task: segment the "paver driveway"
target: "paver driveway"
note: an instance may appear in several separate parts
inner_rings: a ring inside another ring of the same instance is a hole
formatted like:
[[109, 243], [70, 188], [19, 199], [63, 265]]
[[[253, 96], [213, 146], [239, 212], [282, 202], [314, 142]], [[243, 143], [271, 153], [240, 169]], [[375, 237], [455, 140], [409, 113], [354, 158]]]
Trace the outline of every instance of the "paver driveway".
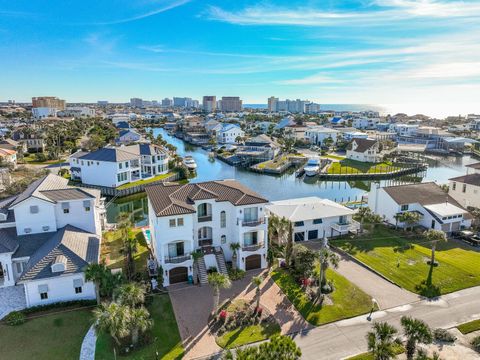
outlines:
[[[170, 296], [186, 353], [185, 359], [192, 359], [205, 356], [220, 350], [213, 336], [208, 330], [207, 324], [209, 315], [213, 307], [213, 294], [210, 285], [201, 286], [179, 285], [170, 287]], [[271, 278], [267, 277], [264, 281], [261, 288], [261, 304], [271, 312], [280, 324], [282, 333], [289, 333], [312, 328], [295, 309]], [[248, 300], [253, 299], [256, 290], [250, 283], [252, 276], [258, 275], [259, 271], [252, 271], [242, 280], [232, 282], [232, 288], [221, 291], [221, 302], [229, 298], [243, 298]]]

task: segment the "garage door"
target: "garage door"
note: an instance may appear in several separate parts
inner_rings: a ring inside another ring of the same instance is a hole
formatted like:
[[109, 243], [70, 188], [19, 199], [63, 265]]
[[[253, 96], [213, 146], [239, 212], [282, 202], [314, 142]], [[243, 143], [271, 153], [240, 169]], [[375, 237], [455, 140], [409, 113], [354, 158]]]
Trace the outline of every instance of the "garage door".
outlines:
[[313, 240], [318, 239], [318, 230], [312, 230], [308, 231], [308, 240]]
[[174, 268], [169, 271], [169, 280], [170, 284], [172, 284], [189, 281], [188, 280], [188, 271], [187, 267], [176, 267], [178, 268]]
[[261, 255], [252, 255], [245, 258], [245, 269], [248, 270], [257, 269], [261, 268]]

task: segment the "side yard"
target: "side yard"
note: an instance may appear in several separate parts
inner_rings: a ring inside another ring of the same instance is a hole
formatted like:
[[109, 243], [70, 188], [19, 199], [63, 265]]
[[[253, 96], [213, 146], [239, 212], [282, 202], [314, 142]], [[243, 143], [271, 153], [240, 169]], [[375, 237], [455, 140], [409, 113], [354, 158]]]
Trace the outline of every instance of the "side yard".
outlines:
[[371, 232], [355, 239], [332, 240], [331, 244], [338, 247], [405, 289], [429, 297], [436, 296], [475, 286], [480, 285], [480, 253], [475, 249], [454, 241], [437, 244], [436, 259], [440, 265], [432, 267], [428, 264], [431, 252], [430, 243], [424, 241], [423, 236], [412, 234], [407, 238], [407, 233], [384, 227], [378, 227]]
[[[121, 231], [118, 230], [114, 231], [110, 231], [103, 234], [101, 253], [101, 258], [105, 260], [107, 266], [112, 269], [124, 268], [124, 254], [122, 253], [123, 245], [123, 241]], [[137, 238], [137, 251], [134, 256], [135, 262], [135, 268], [137, 272], [141, 269], [145, 268], [147, 259], [149, 255], [149, 250], [146, 241], [140, 228], [134, 228], [130, 230], [130, 236]]]

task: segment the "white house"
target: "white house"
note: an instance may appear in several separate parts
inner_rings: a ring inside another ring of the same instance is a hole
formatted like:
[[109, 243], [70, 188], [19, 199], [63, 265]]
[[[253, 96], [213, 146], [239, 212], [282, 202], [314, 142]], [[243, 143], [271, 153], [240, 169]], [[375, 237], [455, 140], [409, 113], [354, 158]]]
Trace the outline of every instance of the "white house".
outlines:
[[267, 211], [269, 215], [274, 215], [280, 218], [285, 218], [292, 222], [294, 227], [293, 236], [293, 240], [297, 242], [308, 240], [313, 240], [326, 238], [348, 234], [350, 231], [356, 233], [359, 228], [359, 224], [352, 219], [354, 211], [342, 205], [336, 203], [330, 200], [317, 197], [307, 197], [271, 202], [267, 207]]
[[[0, 295], [4, 288], [16, 286], [23, 287], [26, 307], [56, 302], [83, 299], [95, 299], [94, 285], [86, 281], [83, 273], [85, 266], [91, 263], [98, 263], [100, 254], [100, 244], [104, 212], [103, 201], [100, 197], [100, 191], [68, 186], [68, 180], [58, 176], [49, 174], [35, 181], [22, 193], [4, 200], [0, 204]], [[5, 315], [0, 312], [0, 318]]]
[[221, 144], [232, 144], [236, 143], [237, 136], [238, 137], [244, 137], [245, 135], [244, 131], [237, 125], [235, 124], [231, 124], [223, 123], [221, 129], [216, 130], [217, 142]]
[[331, 138], [335, 144], [338, 141], [339, 131], [335, 129], [329, 128], [322, 126], [316, 126], [307, 128], [305, 133], [305, 137], [311, 145], [312, 144], [319, 145], [323, 144], [326, 139]]
[[480, 163], [475, 163], [467, 166], [467, 173], [466, 175], [449, 179], [449, 195], [452, 197], [465, 208], [471, 207], [480, 208]]
[[376, 129], [378, 123], [380, 123], [380, 119], [378, 118], [361, 117], [359, 118], [354, 118], [352, 121], [352, 126], [357, 129], [365, 130], [369, 130]]
[[79, 151], [70, 156], [70, 168], [72, 180], [78, 180], [85, 184], [112, 187], [114, 188], [128, 183], [168, 173], [168, 155], [161, 147], [149, 144], [135, 144], [135, 145], [116, 147], [105, 147], [96, 151], [88, 153]]
[[471, 216], [455, 199], [444, 192], [438, 185], [433, 182], [426, 183], [381, 187], [377, 184], [372, 184], [368, 199], [368, 207], [375, 213], [383, 217], [388, 223], [402, 227], [407, 225], [396, 221], [396, 215], [405, 212], [415, 212], [419, 213], [421, 217], [418, 224], [428, 229], [432, 229], [441, 230], [447, 233], [470, 227], [471, 225]]
[[118, 137], [114, 140], [117, 145], [123, 144], [127, 145], [133, 143], [138, 142], [142, 140], [142, 136], [137, 132], [131, 129], [120, 130]]
[[346, 141], [350, 141], [354, 139], [366, 139], [370, 136], [366, 133], [357, 131], [349, 131], [343, 133], [343, 139]]
[[417, 133], [419, 126], [420, 125], [414, 124], [406, 124], [394, 123], [396, 124], [391, 124], [388, 131], [396, 133], [398, 136], [405, 137], [415, 136]]
[[352, 160], [364, 162], [379, 162], [381, 159], [380, 148], [378, 140], [358, 138], [354, 138], [351, 142], [347, 147], [346, 158]]
[[[153, 253], [158, 264], [162, 266], [164, 273], [164, 285], [167, 286], [175, 283], [187, 281], [189, 276], [193, 276], [193, 267], [198, 266], [200, 283], [206, 283], [206, 269], [215, 268], [220, 272], [226, 273], [225, 261], [234, 261], [229, 244], [236, 243], [240, 244], [236, 260], [238, 268], [245, 270], [267, 267], [266, 257], [268, 249], [268, 227], [265, 212], [266, 199], [234, 180], [222, 180], [191, 184], [158, 184], [146, 187], [148, 199], [148, 210]], [[191, 254], [195, 251], [201, 251], [204, 255], [195, 265]]]

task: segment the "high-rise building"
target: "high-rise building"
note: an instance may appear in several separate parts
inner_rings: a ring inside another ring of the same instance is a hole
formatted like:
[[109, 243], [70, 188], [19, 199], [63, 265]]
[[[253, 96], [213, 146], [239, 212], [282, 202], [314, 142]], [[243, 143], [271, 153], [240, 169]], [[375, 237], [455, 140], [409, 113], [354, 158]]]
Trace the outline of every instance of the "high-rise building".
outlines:
[[161, 106], [164, 107], [172, 107], [173, 105], [173, 100], [169, 98], [164, 98], [161, 103]]
[[311, 102], [310, 102], [305, 105], [305, 112], [308, 114], [315, 114], [320, 112], [320, 104], [315, 103]]
[[174, 97], [173, 100], [173, 105], [174, 107], [191, 108], [193, 107], [193, 102], [192, 98], [184, 97]]
[[216, 101], [216, 96], [204, 96], [202, 106], [203, 104], [203, 110], [207, 111], [208, 112], [213, 112], [215, 111], [217, 106]]
[[57, 114], [57, 112], [65, 110], [66, 106], [66, 102], [56, 97], [32, 97], [32, 114], [34, 118], [39, 119], [50, 117], [55, 117]]
[[131, 98], [130, 100], [130, 104], [132, 107], [136, 107], [140, 108], [143, 107], [144, 103], [143, 105], [143, 100], [140, 98]]
[[279, 99], [273, 96], [269, 98], [268, 99], [268, 111], [270, 112], [274, 112], [278, 111], [277, 106], [277, 102], [278, 104]]
[[243, 106], [242, 105], [242, 99], [241, 101], [239, 97], [223, 97], [220, 101], [220, 110], [224, 112], [238, 112], [242, 111]]
[[110, 103], [108, 101], [104, 100], [99, 100], [101, 101], [97, 101], [97, 105], [100, 106], [106, 106]]

